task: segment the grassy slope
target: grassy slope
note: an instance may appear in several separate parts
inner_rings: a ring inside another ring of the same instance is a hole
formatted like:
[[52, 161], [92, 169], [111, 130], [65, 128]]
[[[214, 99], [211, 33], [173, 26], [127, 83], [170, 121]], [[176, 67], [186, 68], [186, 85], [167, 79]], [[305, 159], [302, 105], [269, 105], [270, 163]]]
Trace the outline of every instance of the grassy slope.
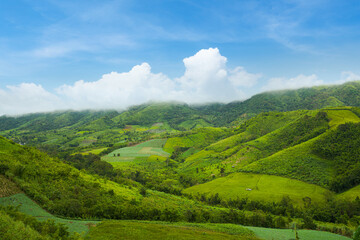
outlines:
[[[273, 229], [269, 228], [251, 227], [246, 227], [254, 232], [255, 232], [256, 236], [260, 237], [261, 239], [268, 240], [284, 240], [295, 239], [295, 233], [293, 230], [289, 229]], [[312, 230], [298, 230], [298, 233], [299, 239], [304, 240], [349, 240], [349, 238], [335, 234], [327, 232], [316, 231]]]
[[161, 157], [168, 157], [170, 154], [164, 151], [163, 152], [163, 147], [166, 142], [166, 139], [154, 139], [149, 141], [136, 145], [137, 146], [127, 147], [121, 148], [114, 151], [103, 157], [102, 160], [106, 161], [110, 163], [125, 162], [133, 161], [137, 159], [135, 158], [140, 158], [145, 157], [145, 159], [153, 155]]
[[352, 200], [357, 199], [355, 198], [360, 197], [360, 185], [357, 186], [352, 188], [342, 193], [337, 195], [337, 197], [341, 199]]
[[[313, 143], [318, 139], [324, 138], [327, 134], [325, 133], [308, 141], [290, 148], [285, 149], [242, 168], [243, 171], [284, 176], [297, 179], [327, 187], [333, 175], [332, 165], [331, 161], [319, 157], [314, 154], [312, 148]], [[340, 109], [327, 109], [326, 111], [330, 120], [329, 125], [333, 128], [337, 127], [340, 124], [347, 122], [360, 122], [359, 117], [349, 110], [345, 108]]]
[[175, 147], [185, 147], [189, 148], [200, 149], [205, 147], [221, 139], [227, 135], [228, 131], [225, 131], [227, 130], [221, 128], [217, 128], [207, 127], [208, 128], [196, 129], [195, 129], [187, 133], [180, 134], [179, 136], [169, 138], [166, 143], [164, 147], [164, 151], [171, 153], [173, 152]]
[[[262, 200], [272, 199], [278, 202], [285, 194], [298, 203], [302, 203], [303, 196], [309, 196], [315, 201], [324, 201], [324, 193], [329, 193], [330, 191], [312, 184], [328, 187], [333, 175], [333, 166], [331, 161], [321, 158], [313, 153], [312, 148], [314, 142], [321, 138], [326, 137], [326, 133], [289, 148], [279, 151], [274, 154], [264, 158], [260, 158], [266, 148], [275, 149], [279, 146], [271, 146], [271, 144], [277, 144], [282, 141], [275, 136], [285, 137], [281, 132], [287, 129], [284, 127], [274, 131], [255, 140], [246, 142], [246, 148], [242, 148], [236, 153], [222, 162], [219, 166], [225, 169], [226, 172], [233, 171], [238, 168], [242, 171], [262, 174], [255, 174], [237, 173], [186, 189], [185, 192], [193, 194], [197, 193], [204, 193], [215, 194], [216, 192], [226, 198], [249, 197], [249, 199]], [[236, 135], [216, 143], [207, 148], [207, 149], [190, 156], [185, 164], [187, 168], [192, 168], [204, 165], [204, 170], [199, 174], [206, 174], [209, 178], [211, 173], [219, 173], [219, 167], [214, 168], [215, 164], [213, 159], [216, 154], [215, 149], [223, 150], [222, 154], [231, 151], [223, 146], [231, 146], [236, 144]], [[324, 110], [328, 116], [331, 129], [346, 122], [360, 122], [359, 117], [352, 112], [350, 108], [333, 108]], [[360, 188], [353, 188], [338, 197], [345, 196], [354, 198], [360, 194]], [[293, 128], [293, 124], [289, 124], [288, 128]], [[246, 188], [251, 188], [253, 191], [246, 191]], [[284, 176], [283, 177], [271, 176], [272, 175]], [[239, 142], [237, 146], [242, 146]], [[293, 180], [291, 179], [297, 179], [302, 181]]]
[[99, 221], [89, 221], [83, 220], [67, 219], [56, 217], [43, 209], [37, 204], [24, 194], [20, 193], [7, 197], [0, 198], [0, 204], [4, 206], [19, 206], [19, 211], [28, 215], [32, 216], [41, 221], [45, 221], [49, 219], [53, 220], [57, 223], [61, 223], [68, 227], [68, 232], [76, 232], [82, 235], [86, 235], [89, 230], [89, 226], [99, 223]]
[[[313, 115], [317, 112], [301, 111], [294, 111], [292, 112], [280, 113], [276, 112], [259, 114], [259, 115], [241, 125], [237, 131], [241, 133], [227, 138], [210, 145], [197, 153], [190, 156], [186, 159], [184, 164], [180, 167], [181, 171], [189, 174], [193, 174], [201, 169], [200, 173], [194, 176], [200, 178], [198, 177], [208, 178], [214, 174], [218, 175], [221, 168], [225, 168], [227, 172], [232, 172], [240, 167], [271, 154], [274, 150], [271, 146], [279, 147], [278, 140], [282, 140], [287, 133], [286, 131], [291, 132], [294, 127], [290, 124], [301, 120], [307, 114]], [[261, 151], [262, 145], [271, 150], [269, 151]], [[284, 133], [282, 134], [276, 134], [276, 132]]]
[[[140, 195], [140, 186], [128, 185], [122, 185], [103, 178], [93, 176], [73, 168], [34, 149], [30, 149], [14, 144], [7, 140], [0, 138], [0, 164], [9, 168], [5, 173], [8, 176], [28, 195], [46, 209], [51, 210], [59, 214], [73, 214], [67, 216], [74, 216], [85, 217], [89, 214], [97, 214], [101, 208], [109, 207], [111, 212], [117, 207], [127, 214], [135, 214], [129, 211], [136, 211], [136, 214], [148, 214], [148, 212], [139, 212], [138, 209], [145, 211], [157, 211], [157, 215], [140, 215], [144, 219], [152, 219], [155, 217], [167, 220], [168, 215], [166, 211], [176, 212], [177, 220], [186, 221], [188, 211], [207, 211], [214, 219], [222, 213], [228, 211], [227, 209], [208, 206], [185, 198], [157, 191], [147, 190], [146, 196]], [[85, 205], [87, 200], [96, 201], [89, 206]], [[104, 217], [103, 212], [101, 211], [99, 217]], [[79, 207], [72, 207], [74, 203]]]
[[[270, 202], [277, 202], [282, 200], [283, 196], [288, 196], [298, 205], [302, 205], [303, 203], [302, 199], [307, 196], [311, 198], [313, 202], [320, 202], [325, 201], [324, 194], [331, 192], [316, 185], [305, 183], [301, 181], [275, 176], [258, 174], [240, 173], [233, 173], [226, 177], [216, 179], [207, 183], [193, 186], [185, 190], [184, 192], [190, 194], [202, 193], [209, 194], [219, 193], [222, 198], [226, 199], [247, 198], [251, 200], [254, 200]], [[250, 191], [246, 189], [252, 189]]]
[[18, 210], [23, 213], [35, 217], [39, 220], [44, 221], [49, 220], [47, 219], [53, 220], [57, 223], [61, 223], [68, 227], [69, 232], [76, 232], [80, 234], [85, 235], [89, 230], [89, 225], [92, 225], [98, 223], [97, 221], [92, 221], [70, 220], [56, 217], [46, 211], [37, 204], [23, 193], [21, 191], [14, 183], [2, 175], [0, 175], [0, 193], [2, 193], [0, 196], [0, 205], [6, 206], [10, 206], [19, 207]]
[[131, 221], [106, 221], [91, 229], [89, 235], [85, 238], [91, 240], [119, 239], [119, 235], [123, 239], [135, 240], [150, 239], [172, 240], [199, 239], [209, 240], [242, 239], [253, 240], [258, 239], [254, 234], [254, 233], [243, 227], [229, 224], [224, 225], [218, 224], [184, 224], [178, 223], [174, 224], [164, 223], [139, 222]]
[[[277, 229], [253, 227], [244, 227], [239, 225], [229, 224], [201, 224], [179, 223], [151, 222], [127, 221], [105, 221], [93, 228], [92, 229], [86, 238], [87, 240], [118, 239], [120, 235], [122, 239], [172, 239], [190, 239], [211, 239], [215, 240], [222, 239], [245, 239], [249, 240], [254, 239], [275, 240], [284, 240], [295, 239], [295, 232], [290, 229]], [[311, 230], [298, 230], [298, 236], [303, 240], [345, 240], [349, 238], [331, 233]]]

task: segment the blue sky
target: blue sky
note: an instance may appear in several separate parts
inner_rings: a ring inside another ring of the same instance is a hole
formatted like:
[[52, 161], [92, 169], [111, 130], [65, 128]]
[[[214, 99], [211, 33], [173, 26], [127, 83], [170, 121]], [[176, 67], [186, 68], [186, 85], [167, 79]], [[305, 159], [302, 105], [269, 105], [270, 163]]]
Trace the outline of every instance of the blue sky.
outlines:
[[115, 108], [121, 109], [131, 105], [154, 100], [164, 101], [175, 100], [192, 103], [241, 100], [263, 91], [287, 88], [296, 88], [324, 84], [331, 84], [360, 79], [359, 59], [360, 51], [360, 1], [312, 0], [253, 1], [177, 0], [130, 1], [124, 0], [107, 1], [85, 0], [72, 1], [64, 0], [5, 0], [0, 2], [0, 114], [15, 114], [39, 111], [50, 111], [58, 109]]

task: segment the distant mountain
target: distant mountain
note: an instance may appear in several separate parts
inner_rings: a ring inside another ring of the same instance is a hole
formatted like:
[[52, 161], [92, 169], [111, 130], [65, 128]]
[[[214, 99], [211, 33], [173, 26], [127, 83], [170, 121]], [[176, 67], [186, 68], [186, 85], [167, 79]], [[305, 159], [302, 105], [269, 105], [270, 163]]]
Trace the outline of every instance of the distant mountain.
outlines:
[[[211, 127], [236, 126], [262, 112], [277, 111], [281, 112], [305, 109], [309, 110], [341, 106], [360, 106], [360, 82], [351, 82], [340, 85], [327, 86], [270, 92], [259, 94], [243, 102], [234, 102], [227, 104], [210, 104], [199, 106], [190, 105], [183, 103], [150, 103], [131, 107], [124, 111], [109, 110], [105, 111], [72, 111], [30, 114], [16, 117], [6, 116], [0, 117], [0, 134], [16, 141], [35, 145], [44, 144], [65, 148], [85, 145], [90, 142], [94, 146], [112, 145], [114, 142], [126, 140], [115, 136], [122, 129], [129, 128], [126, 126], [142, 126], [144, 131], [160, 132], [169, 131], [182, 131], [205, 127]], [[138, 134], [133, 134], [125, 139], [140, 142]]]
[[360, 81], [350, 82], [341, 85], [323, 86], [308, 88], [304, 88], [296, 90], [288, 90], [267, 92], [256, 95], [247, 100], [240, 102], [234, 102], [224, 105], [215, 104], [208, 106], [203, 106], [198, 109], [205, 114], [215, 115], [214, 123], [219, 126], [228, 124], [245, 114], [257, 114], [262, 112], [277, 111], [291, 111], [303, 109], [311, 110], [329, 107], [344, 106], [360, 106]]

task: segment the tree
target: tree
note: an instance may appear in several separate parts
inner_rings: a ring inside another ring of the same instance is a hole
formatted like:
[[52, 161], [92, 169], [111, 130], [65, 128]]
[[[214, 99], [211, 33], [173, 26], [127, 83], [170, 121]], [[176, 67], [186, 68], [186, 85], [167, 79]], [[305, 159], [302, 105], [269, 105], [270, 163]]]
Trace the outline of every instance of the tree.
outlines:
[[353, 236], [353, 240], [360, 240], [360, 226], [358, 226]]

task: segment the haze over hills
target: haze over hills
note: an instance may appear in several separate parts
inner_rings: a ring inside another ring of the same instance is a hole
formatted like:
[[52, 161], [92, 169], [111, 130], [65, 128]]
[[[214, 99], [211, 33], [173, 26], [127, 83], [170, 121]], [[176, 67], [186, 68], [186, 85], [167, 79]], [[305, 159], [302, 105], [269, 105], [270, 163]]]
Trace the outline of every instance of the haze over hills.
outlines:
[[[327, 86], [259, 94], [243, 102], [194, 106], [181, 103], [152, 103], [132, 107], [125, 111], [73, 111], [30, 114], [16, 117], [2, 116], [0, 120], [0, 134], [8, 139], [0, 138], [0, 180], [4, 182], [1, 189], [0, 206], [22, 204], [19, 210], [40, 219], [44, 209], [50, 213], [45, 218], [55, 220], [51, 228], [62, 229], [54, 223], [64, 222], [69, 229], [61, 233], [71, 239], [76, 238], [76, 231], [91, 239], [97, 239], [104, 234], [114, 234], [121, 229], [159, 229], [158, 239], [164, 229], [172, 229], [170, 222], [190, 222], [175, 225], [179, 227], [190, 227], [193, 236], [199, 234], [195, 228], [208, 231], [216, 239], [222, 234], [236, 234], [247, 239], [258, 239], [264, 231], [271, 235], [272, 229], [265, 230], [209, 224], [214, 223], [230, 223], [271, 228], [288, 228], [297, 223], [298, 228], [323, 230], [350, 237], [359, 223], [360, 207], [359, 175], [360, 171], [360, 142], [360, 81], [334, 86]], [[28, 216], [22, 215], [12, 209], [2, 207], [0, 211], [9, 221], [25, 223]], [[106, 219], [128, 219], [154, 221], [150, 222], [97, 222]], [[52, 234], [31, 225], [31, 234]], [[89, 229], [86, 224], [88, 220], [97, 227]], [[64, 216], [78, 221], [63, 220]], [[342, 239], [337, 235], [330, 235], [336, 239]], [[195, 226], [192, 222], [203, 223]]]
[[271, 240], [360, 240], [360, 2], [356, 0], [310, 0], [251, 0], [195, 0], [148, 1], [140, 0], [38, 0], [2, 0], [0, 4], [0, 240], [103, 240], [114, 239], [143, 240], [221, 240], [228, 239]]

